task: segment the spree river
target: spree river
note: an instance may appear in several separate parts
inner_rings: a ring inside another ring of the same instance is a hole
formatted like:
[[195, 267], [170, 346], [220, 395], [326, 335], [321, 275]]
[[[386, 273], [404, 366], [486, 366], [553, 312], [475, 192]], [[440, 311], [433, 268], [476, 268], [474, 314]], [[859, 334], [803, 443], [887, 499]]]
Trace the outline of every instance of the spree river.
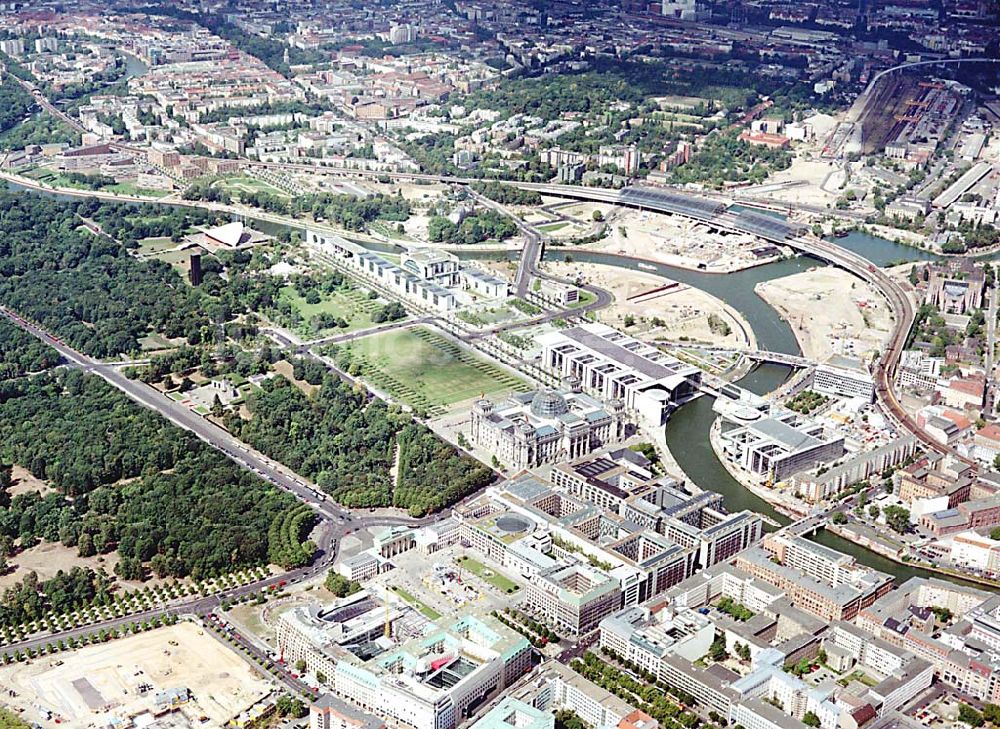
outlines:
[[[701, 289], [719, 298], [740, 312], [754, 331], [760, 349], [793, 354], [801, 353], [797, 341], [790, 327], [777, 312], [753, 291], [757, 283], [790, 275], [824, 263], [801, 256], [730, 274], [710, 274], [647, 262], [639, 269], [638, 261], [598, 252], [573, 250], [568, 252], [574, 261], [617, 266], [657, 273]], [[765, 514], [783, 524], [790, 521], [734, 479], [720, 461], [710, 443], [709, 433], [716, 416], [711, 398], [702, 396], [679, 408], [671, 417], [666, 427], [666, 441], [673, 457], [688, 479], [702, 488], [722, 494], [729, 511], [749, 510]], [[858, 562], [895, 576], [899, 583], [915, 576], [951, 578], [890, 560], [822, 529], [813, 539], [820, 543], [855, 557]], [[879, 265], [904, 259], [915, 261], [932, 259], [932, 254], [859, 232], [854, 232], [835, 241]], [[791, 375], [791, 368], [766, 363], [757, 367], [736, 384], [762, 396], [778, 387]], [[567, 250], [546, 251], [546, 260], [564, 260]]]
[[[791, 354], [801, 353], [797, 341], [790, 327], [775, 310], [754, 292], [757, 283], [791, 275], [825, 263], [808, 257], [800, 256], [729, 274], [706, 273], [594, 251], [550, 249], [545, 251], [545, 260], [562, 261], [569, 253], [574, 261], [621, 267], [658, 274], [708, 292], [738, 310], [753, 330], [760, 349]], [[712, 399], [702, 396], [681, 407], [673, 414], [666, 427], [666, 441], [674, 458], [688, 479], [702, 488], [722, 494], [729, 511], [749, 510], [765, 514], [781, 523], [788, 523], [787, 519], [733, 478], [719, 460], [710, 443], [709, 432], [716, 416], [712, 409]], [[934, 254], [859, 232], [852, 232], [835, 242], [881, 266], [902, 260], [917, 261], [934, 259]], [[953, 578], [895, 562], [822, 529], [813, 540], [853, 556], [861, 563], [893, 575], [901, 582], [914, 576], [937, 576], [947, 580]], [[757, 367], [736, 383], [757, 394], [765, 394], [779, 387], [791, 374], [790, 368], [765, 363]], [[471, 251], [456, 251], [462, 259], [518, 259], [518, 252]], [[264, 221], [255, 221], [256, 226], [271, 234], [293, 227]], [[399, 252], [399, 247], [392, 244], [375, 245], [365, 242], [367, 246], [387, 252]]]

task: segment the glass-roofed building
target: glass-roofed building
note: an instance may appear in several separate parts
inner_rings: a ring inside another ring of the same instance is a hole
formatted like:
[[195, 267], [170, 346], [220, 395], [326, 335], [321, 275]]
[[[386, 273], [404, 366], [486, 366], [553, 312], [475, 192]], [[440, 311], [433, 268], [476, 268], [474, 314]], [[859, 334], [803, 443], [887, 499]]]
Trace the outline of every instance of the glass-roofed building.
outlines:
[[624, 405], [618, 400], [605, 405], [591, 396], [570, 390], [541, 389], [533, 392], [517, 394], [498, 404], [484, 398], [474, 404], [471, 415], [471, 441], [494, 455], [504, 464], [518, 470], [585, 456], [596, 450], [619, 441], [625, 436]]

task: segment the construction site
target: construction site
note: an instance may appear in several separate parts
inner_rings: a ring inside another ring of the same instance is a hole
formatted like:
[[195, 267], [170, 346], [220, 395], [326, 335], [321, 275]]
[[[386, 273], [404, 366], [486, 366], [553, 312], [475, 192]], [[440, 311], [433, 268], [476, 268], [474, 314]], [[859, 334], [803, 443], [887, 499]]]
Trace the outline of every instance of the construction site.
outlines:
[[210, 636], [194, 623], [183, 622], [176, 625], [105, 643], [89, 646], [57, 658], [47, 657], [0, 667], [0, 685], [12, 692], [4, 700], [26, 720], [58, 723], [65, 726], [123, 726], [143, 725], [145, 718], [156, 718], [165, 726], [221, 726], [271, 693], [271, 685], [252, 671], [239, 656]]

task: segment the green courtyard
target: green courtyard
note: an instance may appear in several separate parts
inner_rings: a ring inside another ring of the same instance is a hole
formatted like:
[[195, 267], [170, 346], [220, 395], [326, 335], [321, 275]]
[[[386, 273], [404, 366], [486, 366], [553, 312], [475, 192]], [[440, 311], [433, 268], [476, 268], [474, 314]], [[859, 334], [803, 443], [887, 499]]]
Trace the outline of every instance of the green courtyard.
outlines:
[[519, 590], [519, 586], [511, 580], [489, 568], [480, 562], [468, 556], [463, 556], [455, 559], [461, 569], [465, 569], [487, 582], [503, 593], [510, 594]]
[[495, 395], [530, 389], [528, 383], [462, 346], [424, 327], [415, 327], [410, 329], [387, 332], [362, 338], [340, 346], [335, 356], [339, 364], [356, 373], [396, 399], [431, 415], [443, 414], [449, 405], [483, 395]]
[[404, 600], [415, 608], [430, 620], [434, 621], [439, 620], [442, 616], [440, 613], [424, 603], [403, 588], [394, 585], [390, 588]]

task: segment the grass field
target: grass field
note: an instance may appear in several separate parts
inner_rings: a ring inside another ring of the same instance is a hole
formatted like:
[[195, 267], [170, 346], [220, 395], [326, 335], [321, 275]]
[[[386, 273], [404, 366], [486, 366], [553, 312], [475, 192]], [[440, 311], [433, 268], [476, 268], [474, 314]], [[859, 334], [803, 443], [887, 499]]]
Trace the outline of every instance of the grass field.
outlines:
[[396, 229], [397, 223], [385, 221], [373, 221], [368, 227], [370, 232], [375, 233], [380, 233], [390, 239], [405, 240], [412, 240], [405, 232], [401, 233]]
[[538, 225], [538, 229], [545, 232], [555, 232], [561, 229], [566, 227], [569, 223], [565, 221], [559, 221], [539, 226]]
[[145, 352], [163, 350], [176, 346], [176, 344], [171, 342], [159, 334], [151, 334], [139, 340], [141, 350]]
[[139, 254], [155, 254], [167, 251], [180, 245], [172, 241], [170, 237], [151, 237], [138, 241], [139, 246], [137, 250]]
[[182, 251], [166, 251], [156, 254], [154, 257], [171, 265], [181, 276], [187, 282], [188, 263], [191, 253], [188, 251], [180, 250]]
[[444, 413], [446, 406], [484, 394], [495, 394], [529, 390], [525, 381], [427, 328], [417, 328], [388, 332], [361, 338], [343, 346], [349, 349], [352, 362], [360, 363], [362, 376], [398, 400], [434, 415]]
[[[313, 304], [306, 302], [293, 286], [285, 286], [280, 293], [281, 299], [288, 302], [302, 317], [304, 321], [295, 333], [308, 337], [320, 336], [330, 331], [348, 332], [373, 326], [371, 315], [384, 305], [378, 301], [369, 299], [367, 293], [357, 289], [341, 290], [331, 293], [322, 293], [319, 303]], [[318, 314], [327, 314], [343, 319], [348, 322], [348, 327], [315, 331], [309, 326], [309, 319]]]
[[570, 304], [568, 308], [579, 308], [590, 304], [596, 300], [596, 295], [588, 291], [580, 289], [579, 293], [579, 297], [577, 301], [572, 304]]
[[439, 620], [442, 616], [435, 610], [421, 601], [404, 589], [397, 586], [392, 586], [391, 589], [401, 597], [405, 601], [413, 606], [426, 617], [433, 621]]
[[131, 196], [154, 197], [159, 198], [171, 194], [171, 191], [146, 188], [141, 188], [130, 182], [122, 182], [106, 186], [102, 188], [103, 190]]
[[[45, 168], [38, 168], [26, 171], [23, 174], [45, 184], [55, 187], [62, 187], [80, 189], [93, 189], [85, 185], [71, 180], [68, 175]], [[152, 197], [162, 197], [168, 195], [169, 191], [140, 188], [130, 182], [123, 182], [104, 186], [99, 189], [103, 191], [112, 192], [126, 195]]]
[[215, 185], [222, 188], [233, 194], [239, 195], [242, 192], [265, 192], [280, 197], [287, 198], [291, 197], [287, 192], [264, 181], [250, 176], [239, 176], [221, 179]]
[[493, 586], [501, 592], [509, 594], [517, 591], [520, 589], [518, 585], [509, 579], [491, 569], [474, 559], [463, 555], [456, 560], [462, 569], [466, 569]]
[[68, 176], [62, 173], [54, 171], [48, 168], [40, 168], [42, 167], [24, 172], [24, 176], [29, 177], [43, 184], [55, 187], [63, 187], [81, 189], [89, 189], [87, 186], [71, 181]]

